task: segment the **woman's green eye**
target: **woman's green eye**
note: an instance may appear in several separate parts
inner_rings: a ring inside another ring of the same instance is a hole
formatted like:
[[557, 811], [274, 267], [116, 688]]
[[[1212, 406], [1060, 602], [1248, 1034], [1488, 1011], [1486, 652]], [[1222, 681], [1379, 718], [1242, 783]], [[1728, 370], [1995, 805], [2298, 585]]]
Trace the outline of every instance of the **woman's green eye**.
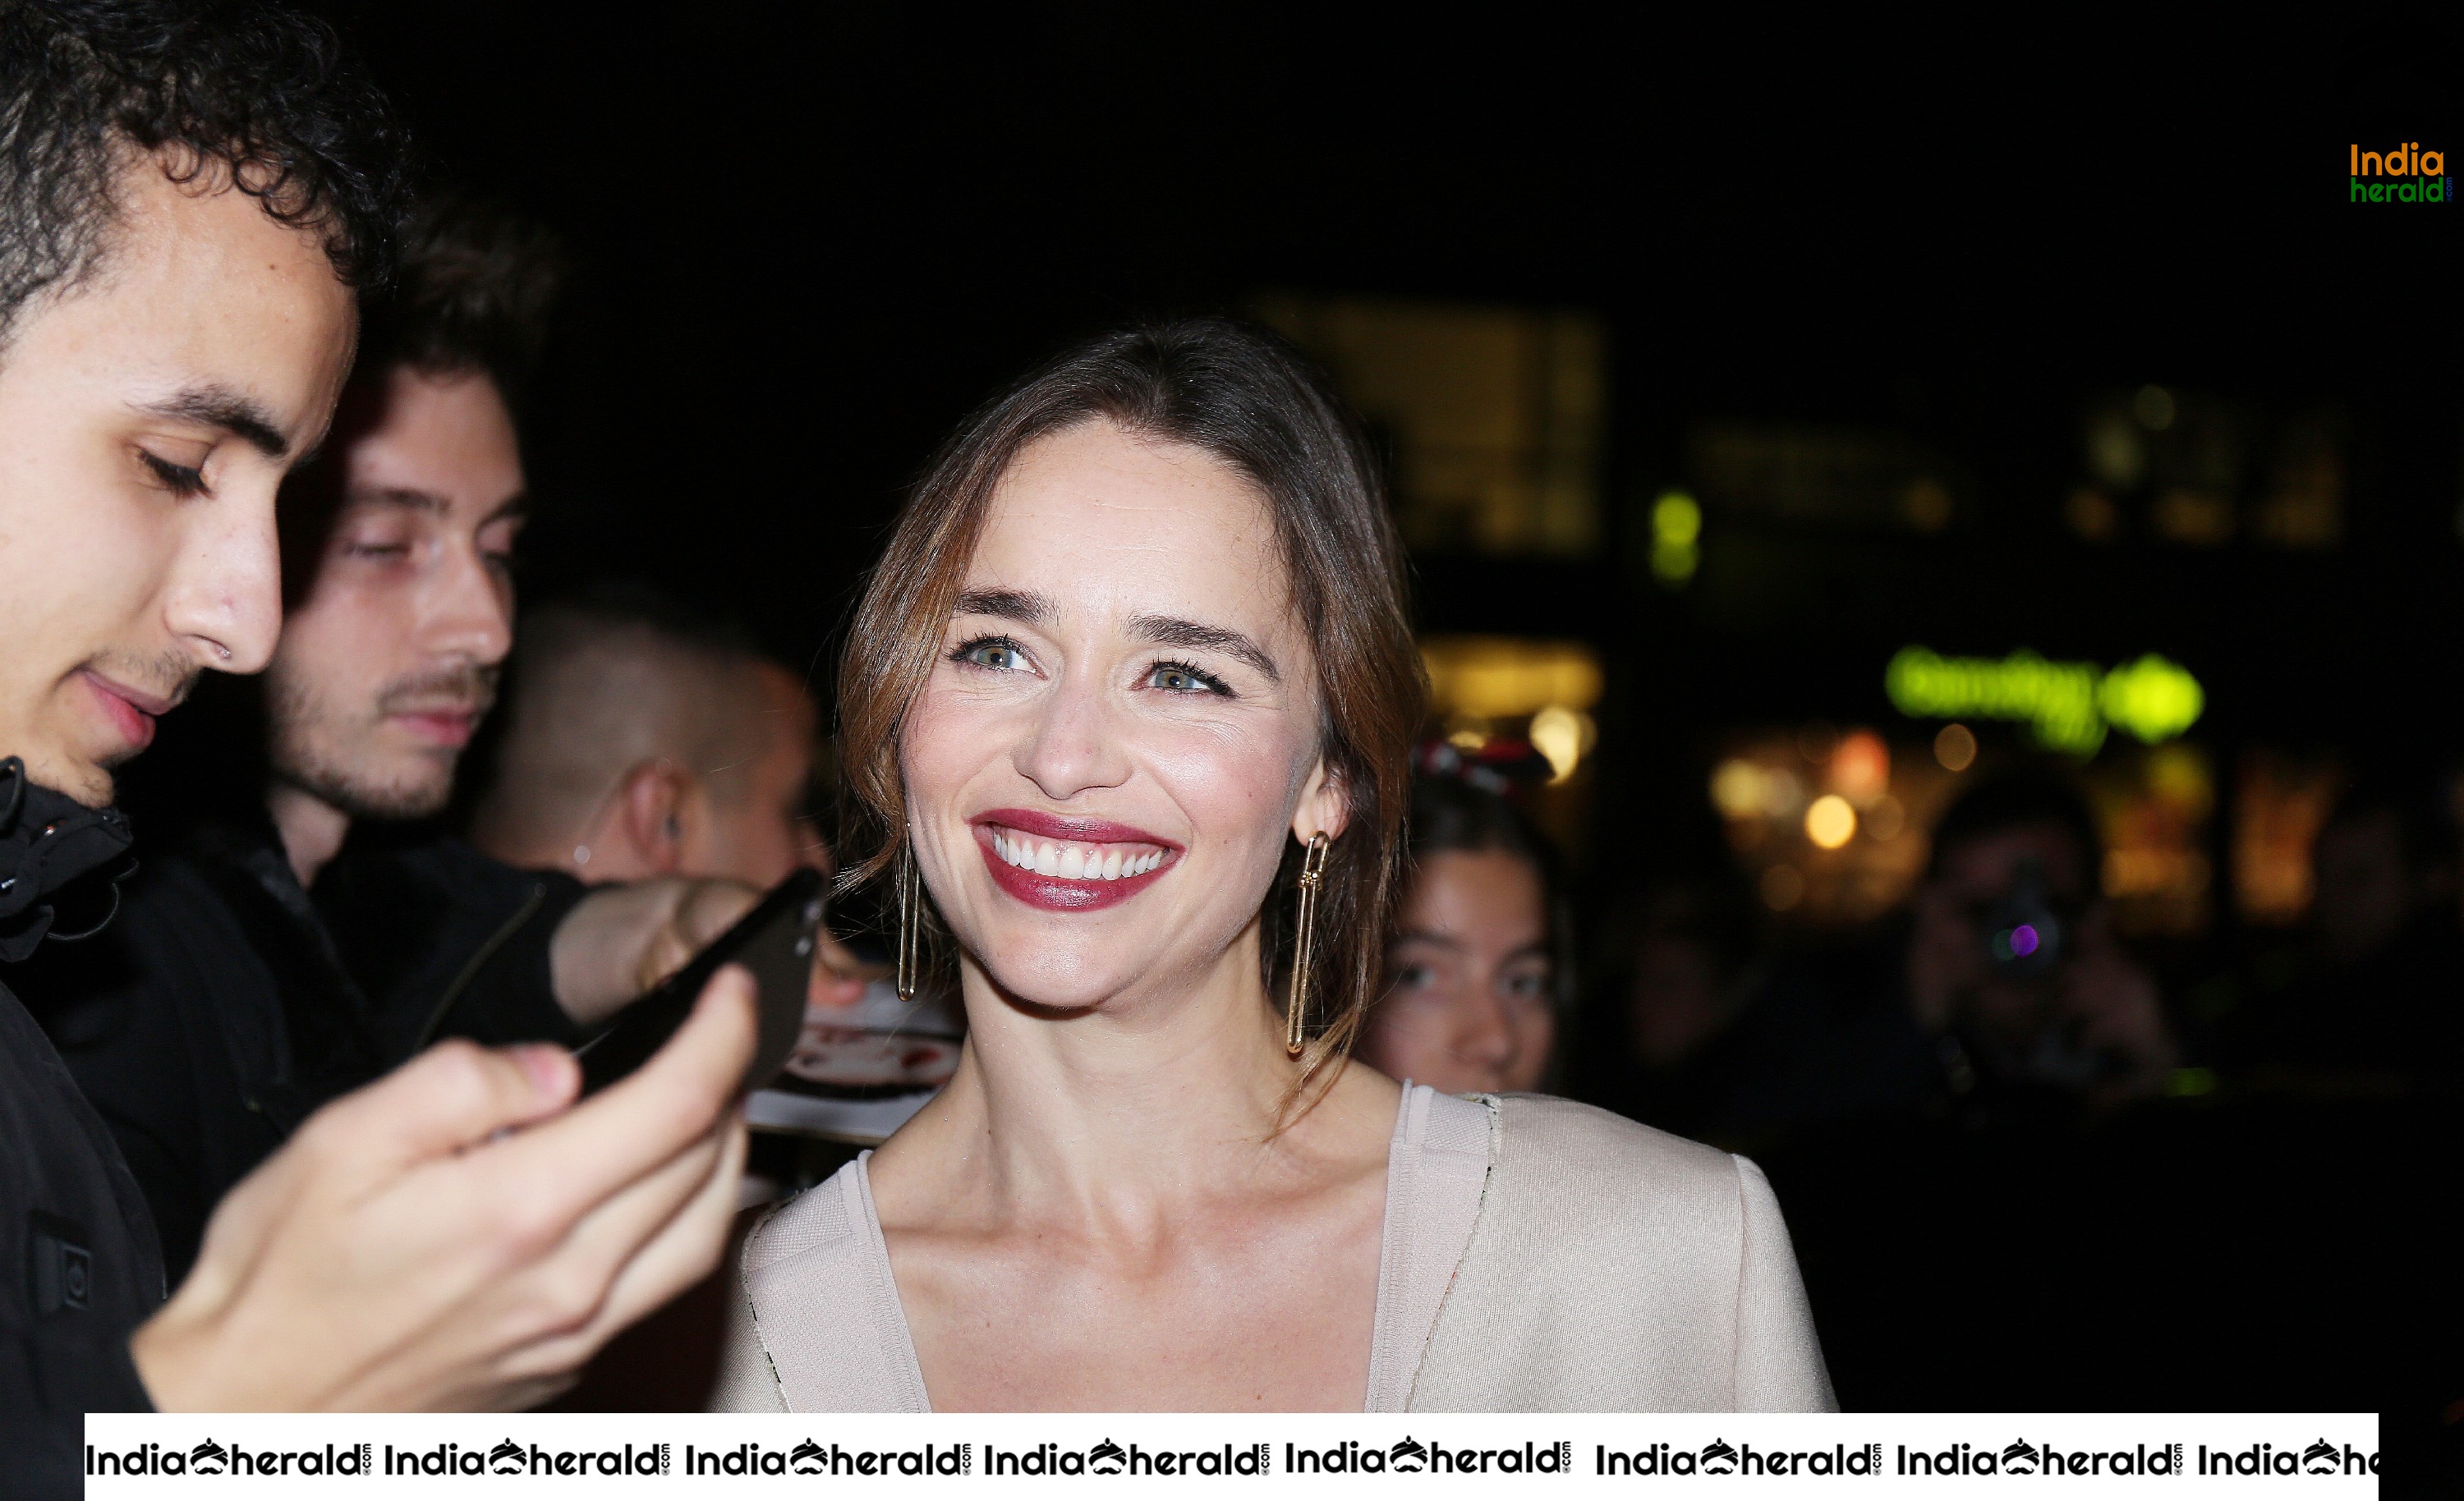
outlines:
[[976, 665], [1001, 671], [1016, 670], [1021, 663], [1019, 652], [1015, 647], [1001, 643], [986, 642], [969, 648], [965, 655], [967, 661]]
[[1150, 686], [1171, 693], [1207, 693], [1229, 697], [1229, 690], [1221, 681], [1191, 664], [1173, 662], [1159, 662], [1151, 667], [1147, 681]]

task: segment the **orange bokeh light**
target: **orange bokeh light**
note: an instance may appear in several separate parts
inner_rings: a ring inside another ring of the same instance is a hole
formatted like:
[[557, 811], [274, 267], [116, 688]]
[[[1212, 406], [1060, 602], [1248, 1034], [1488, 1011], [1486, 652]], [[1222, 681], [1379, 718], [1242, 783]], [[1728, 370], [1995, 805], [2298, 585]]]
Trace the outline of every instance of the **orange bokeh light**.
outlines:
[[1880, 735], [1869, 729], [1857, 729], [1841, 737], [1831, 758], [1828, 778], [1831, 787], [1858, 807], [1868, 806], [1889, 790], [1890, 759], [1889, 750]]

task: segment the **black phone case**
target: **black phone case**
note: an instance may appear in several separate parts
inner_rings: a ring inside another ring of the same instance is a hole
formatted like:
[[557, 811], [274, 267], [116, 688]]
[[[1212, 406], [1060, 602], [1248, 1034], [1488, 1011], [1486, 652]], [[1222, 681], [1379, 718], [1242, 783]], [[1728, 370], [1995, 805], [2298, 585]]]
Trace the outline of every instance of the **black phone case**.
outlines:
[[808, 867], [789, 877], [725, 933], [667, 980], [626, 1008], [609, 1029], [576, 1051], [583, 1069], [583, 1094], [588, 1096], [627, 1076], [655, 1054], [685, 1022], [703, 989], [720, 967], [733, 962], [748, 968], [757, 981], [759, 1034], [755, 1056], [740, 1087], [745, 1093], [764, 1085], [782, 1069], [801, 1035], [818, 929], [822, 918], [826, 878]]

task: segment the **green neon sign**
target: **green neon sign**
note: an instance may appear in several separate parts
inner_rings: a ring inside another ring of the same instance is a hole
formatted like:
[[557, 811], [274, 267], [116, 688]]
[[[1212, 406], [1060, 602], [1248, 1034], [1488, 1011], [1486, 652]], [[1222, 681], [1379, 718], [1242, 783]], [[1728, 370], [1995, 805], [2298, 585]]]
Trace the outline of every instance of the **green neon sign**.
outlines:
[[2110, 726], [2150, 745], [2178, 737], [2194, 724], [2204, 709], [2204, 688], [2188, 670], [2153, 652], [2108, 670], [2088, 663], [2056, 663], [2025, 649], [2000, 659], [1943, 657], [1922, 646], [1909, 646], [1894, 655], [1885, 671], [1885, 689], [1894, 707], [1911, 718], [1984, 718], [2029, 724], [2036, 740], [2047, 748], [2085, 756], [2100, 749]]

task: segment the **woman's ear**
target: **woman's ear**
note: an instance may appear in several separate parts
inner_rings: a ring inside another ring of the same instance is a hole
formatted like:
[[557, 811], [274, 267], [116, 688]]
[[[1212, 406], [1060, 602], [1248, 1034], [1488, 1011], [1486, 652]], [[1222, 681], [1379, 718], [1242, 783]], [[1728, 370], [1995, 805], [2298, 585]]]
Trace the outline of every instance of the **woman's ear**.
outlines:
[[1325, 832], [1331, 839], [1340, 838], [1348, 825], [1350, 812], [1348, 783], [1340, 772], [1332, 770], [1321, 759], [1314, 767], [1301, 795], [1292, 822], [1293, 836], [1305, 846], [1318, 832]]

